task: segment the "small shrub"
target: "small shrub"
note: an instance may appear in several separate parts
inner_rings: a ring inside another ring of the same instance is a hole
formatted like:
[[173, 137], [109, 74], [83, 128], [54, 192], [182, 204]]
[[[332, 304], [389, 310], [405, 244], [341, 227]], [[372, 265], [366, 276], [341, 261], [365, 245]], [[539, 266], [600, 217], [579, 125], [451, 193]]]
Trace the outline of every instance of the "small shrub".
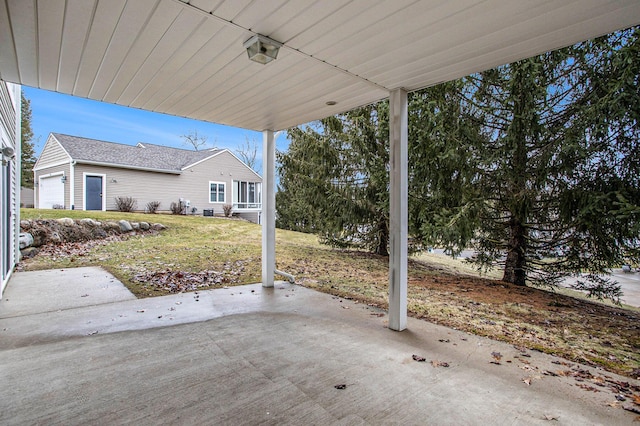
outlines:
[[118, 211], [123, 212], [133, 212], [136, 207], [137, 203], [136, 199], [128, 196], [126, 197], [115, 197], [116, 207]]
[[152, 202], [148, 202], [146, 206], [146, 209], [148, 213], [153, 214], [157, 213], [158, 210], [161, 203], [158, 201], [150, 201]]
[[230, 217], [231, 215], [233, 206], [229, 204], [225, 204], [224, 206], [223, 204], [223, 208], [224, 216], [226, 217]]
[[185, 213], [185, 206], [184, 202], [180, 201], [176, 202], [172, 202], [170, 205], [170, 210], [172, 214], [176, 215], [180, 215]]

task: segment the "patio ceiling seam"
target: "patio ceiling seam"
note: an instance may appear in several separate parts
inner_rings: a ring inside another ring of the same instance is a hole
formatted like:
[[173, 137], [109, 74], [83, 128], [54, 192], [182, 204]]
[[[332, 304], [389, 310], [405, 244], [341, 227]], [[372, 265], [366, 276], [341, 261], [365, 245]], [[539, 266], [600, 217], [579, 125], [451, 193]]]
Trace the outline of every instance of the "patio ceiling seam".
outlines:
[[[291, 47], [284, 43], [282, 43], [281, 49], [283, 48], [290, 52], [308, 59], [310, 59], [318, 63], [331, 68], [341, 73], [379, 89], [389, 92], [391, 89], [366, 78], [360, 75], [351, 72], [336, 65], [330, 63], [322, 59], [306, 53], [298, 49]], [[265, 34], [260, 34], [216, 15], [210, 12], [207, 12], [181, 0], [173, 0], [175, 3], [208, 17], [212, 18], [226, 26], [240, 30], [255, 35], [261, 35], [265, 36]]]

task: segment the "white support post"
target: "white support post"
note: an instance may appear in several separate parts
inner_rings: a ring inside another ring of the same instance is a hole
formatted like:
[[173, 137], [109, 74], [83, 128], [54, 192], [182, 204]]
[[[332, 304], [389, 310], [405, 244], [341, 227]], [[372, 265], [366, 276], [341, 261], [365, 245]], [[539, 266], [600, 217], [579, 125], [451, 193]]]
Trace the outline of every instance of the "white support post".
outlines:
[[274, 287], [275, 262], [275, 155], [275, 143], [274, 132], [266, 129], [263, 133], [263, 171], [262, 196], [262, 287]]
[[390, 92], [390, 108], [389, 112], [390, 146], [390, 247], [389, 270], [389, 329], [397, 331], [406, 330], [407, 318], [407, 269], [408, 253], [407, 249], [408, 235], [408, 113], [407, 92], [403, 89], [396, 89]]

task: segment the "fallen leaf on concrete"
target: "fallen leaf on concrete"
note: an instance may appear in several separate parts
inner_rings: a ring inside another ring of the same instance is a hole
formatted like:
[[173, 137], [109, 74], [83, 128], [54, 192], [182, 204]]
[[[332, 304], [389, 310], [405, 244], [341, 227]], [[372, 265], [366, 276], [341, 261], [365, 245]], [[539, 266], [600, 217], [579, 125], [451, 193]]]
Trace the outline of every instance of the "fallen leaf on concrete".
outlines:
[[599, 392], [599, 390], [592, 386], [586, 384], [580, 383], [575, 386], [577, 386], [585, 390], [595, 392]]
[[640, 409], [637, 408], [632, 406], [627, 406], [623, 405], [622, 408], [627, 411], [629, 411], [636, 414], [640, 414]]
[[531, 378], [523, 378], [522, 380], [526, 385], [530, 386], [531, 384]]
[[636, 394], [632, 395], [632, 399], [634, 403], [634, 404], [639, 405], [640, 405], [640, 395], [634, 395]]
[[426, 358], [420, 356], [413, 354], [415, 355], [412, 355], [413, 360], [417, 361], [418, 362], [425, 362], [426, 360]]
[[139, 313], [143, 313], [146, 311], [144, 309], [140, 309], [140, 310], [135, 311]]
[[607, 407], [608, 406], [615, 408], [619, 408], [621, 406], [620, 402], [616, 401], [612, 401], [614, 402], [607, 403]]
[[335, 385], [334, 388], [341, 390], [346, 389], [347, 385], [345, 384], [337, 384], [339, 385]]
[[98, 333], [97, 329], [96, 331], [89, 332], [87, 335], [93, 335], [98, 334]]
[[81, 295], [81, 297], [87, 297], [90, 295], [88, 294], [85, 294]]
[[436, 360], [432, 360], [431, 363], [433, 367], [445, 367], [445, 368], [449, 367], [449, 363], [441, 361]]
[[494, 359], [495, 360], [490, 362], [497, 365], [501, 365], [500, 361], [502, 358], [502, 354], [498, 352], [492, 352], [491, 354]]
[[543, 416], [543, 420], [552, 421], [558, 421], [560, 417], [546, 414]]
[[438, 341], [442, 343], [449, 343], [450, 341], [450, 339], [439, 339]]

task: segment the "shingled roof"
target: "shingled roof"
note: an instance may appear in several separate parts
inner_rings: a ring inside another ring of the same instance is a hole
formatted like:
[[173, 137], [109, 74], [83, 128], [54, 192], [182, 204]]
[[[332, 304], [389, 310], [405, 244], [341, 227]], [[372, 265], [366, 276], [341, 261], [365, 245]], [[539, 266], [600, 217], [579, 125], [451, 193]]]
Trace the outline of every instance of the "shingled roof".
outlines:
[[140, 143], [135, 146], [55, 133], [51, 133], [72, 159], [80, 163], [88, 163], [109, 165], [117, 167], [156, 170], [162, 172], [179, 173], [187, 167], [216, 155], [224, 150], [215, 150], [195, 151], [169, 147], [146, 143]]

